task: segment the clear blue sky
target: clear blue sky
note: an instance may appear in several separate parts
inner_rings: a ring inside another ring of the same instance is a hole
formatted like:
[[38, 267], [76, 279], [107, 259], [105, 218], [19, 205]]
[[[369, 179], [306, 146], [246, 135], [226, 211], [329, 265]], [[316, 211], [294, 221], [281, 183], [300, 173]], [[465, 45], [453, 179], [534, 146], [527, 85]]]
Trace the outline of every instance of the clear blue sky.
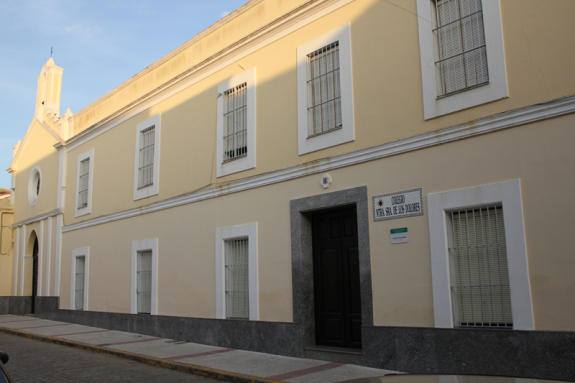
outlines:
[[10, 164], [12, 146], [24, 135], [33, 115], [37, 75], [50, 54], [50, 47], [54, 46], [54, 57], [58, 65], [64, 68], [61, 108], [62, 114], [68, 105], [75, 113], [167, 53], [174, 49], [223, 16], [243, 4], [245, 0], [12, 0], [0, 0], [0, 112], [3, 120], [0, 126], [0, 187], [10, 187], [10, 176], [5, 170]]

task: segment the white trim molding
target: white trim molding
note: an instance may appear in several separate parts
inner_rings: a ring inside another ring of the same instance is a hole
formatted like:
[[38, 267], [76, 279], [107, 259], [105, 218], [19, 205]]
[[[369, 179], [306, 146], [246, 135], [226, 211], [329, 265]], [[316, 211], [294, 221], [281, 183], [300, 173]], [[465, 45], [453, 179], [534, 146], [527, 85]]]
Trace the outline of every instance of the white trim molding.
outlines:
[[422, 94], [424, 109], [424, 119], [429, 119], [504, 98], [509, 96], [506, 70], [500, 0], [482, 0], [489, 83], [483, 86], [468, 90], [445, 97], [438, 98], [435, 62], [435, 45], [433, 40], [432, 23], [432, 0], [417, 0], [417, 6], [421, 68], [422, 76]]
[[[160, 168], [161, 129], [161, 115], [156, 115], [138, 124], [136, 128], [136, 136], [135, 145], [134, 164], [133, 195], [133, 199], [138, 200], [159, 194]], [[140, 148], [141, 132], [146, 129], [154, 126], [154, 153], [153, 176], [153, 184], [143, 188], [138, 188], [138, 169]]]
[[[95, 149], [91, 149], [91, 150], [78, 156], [76, 163], [76, 181], [75, 204], [74, 208], [75, 210], [75, 218], [86, 215], [91, 213], [92, 209], [92, 197], [93, 183], [94, 161]], [[87, 159], [89, 160], [88, 179], [87, 202], [87, 206], [83, 208], [78, 208], [79, 196], [80, 174], [80, 165], [82, 161]]]
[[[349, 23], [341, 27], [298, 47], [297, 51], [298, 125], [298, 154], [301, 155], [355, 140], [352, 59], [351, 34], [351, 27]], [[342, 128], [312, 137], [308, 137], [308, 93], [309, 67], [308, 55], [321, 48], [335, 42], [339, 42], [340, 85]]]
[[70, 301], [69, 310], [76, 310], [75, 303], [75, 292], [76, 262], [77, 258], [82, 257], [85, 259], [84, 266], [84, 300], [83, 311], [87, 311], [89, 308], [89, 293], [90, 263], [90, 247], [84, 247], [80, 248], [76, 248], [72, 250], [71, 264], [70, 285]]
[[130, 300], [131, 306], [130, 311], [133, 315], [138, 313], [137, 300], [137, 262], [138, 252], [150, 250], [152, 253], [152, 275], [151, 298], [151, 310], [150, 315], [158, 315], [158, 259], [159, 241], [157, 237], [152, 239], [136, 240], [132, 241], [131, 274], [131, 283]]
[[435, 326], [441, 328], [450, 328], [454, 327], [450, 285], [450, 270], [448, 254], [446, 211], [456, 209], [482, 206], [497, 203], [502, 204], [504, 222], [511, 294], [511, 301], [513, 321], [513, 328], [517, 330], [534, 330], [534, 324], [526, 244], [520, 180], [514, 179], [506, 181], [447, 191], [427, 194], [428, 208], [428, 218], [430, 237], [432, 279], [433, 285], [433, 301]]
[[259, 292], [258, 269], [258, 226], [257, 222], [217, 228], [215, 233], [216, 297], [216, 318], [222, 319], [226, 319], [225, 294], [225, 250], [224, 241], [237, 238], [248, 238], [248, 249], [249, 253], [248, 258], [249, 300], [249, 320], [259, 320]]
[[[256, 167], [256, 72], [255, 68], [251, 68], [219, 84], [218, 88], [217, 111], [217, 118], [216, 175], [219, 177], [250, 169]], [[226, 91], [243, 84], [245, 82], [247, 86], [246, 94], [247, 132], [247, 156], [224, 163], [224, 150], [223, 146], [224, 128], [224, 100]]]

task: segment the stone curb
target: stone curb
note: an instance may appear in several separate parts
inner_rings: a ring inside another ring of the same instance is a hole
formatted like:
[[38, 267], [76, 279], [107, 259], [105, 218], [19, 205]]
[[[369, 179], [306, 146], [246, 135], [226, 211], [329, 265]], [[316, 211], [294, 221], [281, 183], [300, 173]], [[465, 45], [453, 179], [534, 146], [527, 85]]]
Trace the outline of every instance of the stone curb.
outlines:
[[197, 365], [166, 360], [154, 357], [119, 350], [100, 347], [84, 343], [48, 336], [44, 336], [21, 331], [14, 329], [0, 328], [0, 332], [23, 337], [44, 342], [69, 346], [94, 352], [108, 354], [132, 360], [153, 366], [164, 368], [192, 374], [216, 379], [242, 383], [282, 383], [279, 381], [248, 375]]

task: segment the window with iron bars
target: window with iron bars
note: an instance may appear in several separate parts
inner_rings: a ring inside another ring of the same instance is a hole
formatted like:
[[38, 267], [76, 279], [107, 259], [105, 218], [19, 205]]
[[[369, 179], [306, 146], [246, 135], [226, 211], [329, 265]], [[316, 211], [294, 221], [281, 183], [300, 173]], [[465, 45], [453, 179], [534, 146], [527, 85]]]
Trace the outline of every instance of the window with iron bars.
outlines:
[[155, 125], [145, 129], [140, 132], [140, 139], [138, 173], [138, 189], [142, 189], [152, 185], [154, 181], [154, 160], [155, 138]]
[[307, 88], [308, 94], [307, 98], [308, 102], [308, 138], [327, 133], [334, 130], [342, 128], [342, 122], [340, 82], [339, 41], [336, 41], [317, 50], [307, 55], [308, 59], [308, 73]]
[[436, 58], [435, 64], [437, 75], [438, 96], [439, 98], [484, 85], [489, 84], [489, 77], [482, 5], [481, 0], [432, 0], [433, 6], [433, 29]]
[[225, 310], [227, 319], [249, 319], [249, 255], [248, 238], [238, 238], [236, 239], [225, 240], [224, 245], [225, 267]]
[[152, 275], [152, 250], [137, 251], [137, 267], [136, 274], [137, 284], [136, 288], [137, 310], [138, 313], [143, 313], [150, 314], [151, 312]]
[[77, 209], [85, 209], [88, 205], [88, 200], [89, 178], [90, 158], [86, 158], [81, 161], [79, 165], [78, 194], [78, 204]]
[[501, 205], [488, 206], [447, 212], [448, 224], [448, 240], [451, 275], [451, 287], [454, 321], [456, 327], [471, 327], [512, 328], [513, 324], [504, 223], [503, 209]]
[[74, 297], [75, 299], [74, 306], [76, 310], [84, 310], [84, 303], [85, 281], [85, 256], [78, 256], [75, 260], [75, 288]]
[[247, 142], [247, 83], [243, 83], [224, 92], [224, 112], [223, 116], [224, 126], [223, 144], [224, 149], [223, 156], [223, 162], [229, 162], [247, 156], [248, 151]]

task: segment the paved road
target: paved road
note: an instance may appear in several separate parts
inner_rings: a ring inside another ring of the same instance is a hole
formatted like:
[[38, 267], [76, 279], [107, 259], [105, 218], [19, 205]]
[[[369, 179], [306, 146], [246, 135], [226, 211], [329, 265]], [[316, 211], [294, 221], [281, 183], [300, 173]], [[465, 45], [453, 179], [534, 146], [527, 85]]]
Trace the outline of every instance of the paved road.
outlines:
[[215, 383], [219, 381], [170, 370], [146, 365], [138, 362], [109, 355], [87, 351], [75, 348], [33, 340], [17, 336], [0, 333], [0, 350], [9, 353], [10, 360], [6, 367], [10, 372], [15, 383], [57, 383], [80, 382], [127, 382], [150, 383], [156, 382], [209, 383]]

